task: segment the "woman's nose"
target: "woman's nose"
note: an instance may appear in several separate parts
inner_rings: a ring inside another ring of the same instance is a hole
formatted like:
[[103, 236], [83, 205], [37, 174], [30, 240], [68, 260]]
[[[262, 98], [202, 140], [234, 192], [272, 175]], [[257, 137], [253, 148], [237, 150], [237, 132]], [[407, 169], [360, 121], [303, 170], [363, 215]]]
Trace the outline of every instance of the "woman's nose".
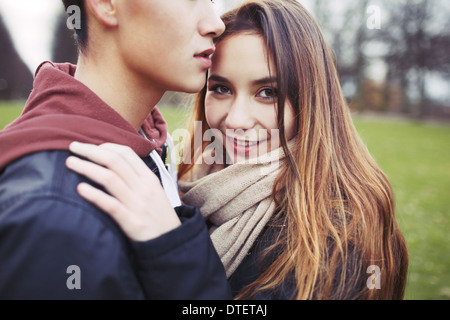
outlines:
[[255, 123], [250, 104], [244, 97], [236, 97], [233, 101], [226, 118], [225, 123], [228, 129], [235, 129], [235, 130], [239, 129], [246, 130], [254, 128]]

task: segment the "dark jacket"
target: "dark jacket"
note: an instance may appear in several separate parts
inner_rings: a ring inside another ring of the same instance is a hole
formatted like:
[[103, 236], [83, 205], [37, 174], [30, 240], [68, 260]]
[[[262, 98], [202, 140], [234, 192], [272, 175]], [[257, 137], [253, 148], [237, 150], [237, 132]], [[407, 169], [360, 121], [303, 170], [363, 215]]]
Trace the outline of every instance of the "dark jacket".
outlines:
[[[75, 189], [78, 183], [86, 180], [66, 169], [64, 162], [70, 153], [62, 151], [49, 151], [28, 155], [10, 164], [0, 176], [0, 299], [230, 299], [228, 284], [222, 265], [210, 240], [203, 218], [197, 208], [184, 206], [176, 209], [182, 221], [182, 226], [154, 240], [140, 243], [129, 241], [114, 222], [107, 215], [85, 201], [78, 195]], [[152, 160], [147, 157], [146, 163], [155, 170]], [[79, 267], [78, 275], [70, 266]]]
[[32, 92], [20, 117], [0, 132], [0, 299], [227, 299], [231, 297], [223, 266], [212, 244], [204, 221], [197, 208], [184, 206], [176, 208], [182, 222], [181, 226], [153, 240], [139, 243], [130, 241], [110, 217], [85, 201], [76, 192], [77, 184], [87, 180], [66, 168], [65, 161], [69, 155], [68, 148], [70, 142], [77, 141], [98, 144], [109, 142], [128, 145], [141, 157], [150, 169], [158, 175], [157, 167], [149, 155], [154, 149], [160, 153], [167, 136], [167, 126], [160, 112], [155, 108], [141, 127], [147, 138], [143, 137], [124, 119], [90, 90], [74, 78], [76, 66], [68, 64], [55, 64], [47, 62], [41, 65], [37, 71]]
[[[263, 231], [256, 240], [252, 247], [243, 261], [231, 276], [229, 280], [233, 296], [237, 296], [244, 288], [254, 282], [276, 259], [276, 251], [272, 251], [268, 254], [265, 254], [265, 250], [274, 244], [278, 234], [281, 230], [280, 227], [269, 224], [265, 227]], [[264, 291], [259, 292], [251, 299], [260, 300], [290, 300], [295, 296], [296, 290], [296, 285], [293, 276], [289, 276], [280, 286]]]

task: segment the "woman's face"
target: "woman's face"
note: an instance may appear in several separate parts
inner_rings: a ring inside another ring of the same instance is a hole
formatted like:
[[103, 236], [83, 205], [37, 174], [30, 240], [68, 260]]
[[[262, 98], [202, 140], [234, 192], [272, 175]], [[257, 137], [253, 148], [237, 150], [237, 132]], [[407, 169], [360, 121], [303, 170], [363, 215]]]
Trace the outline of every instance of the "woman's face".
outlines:
[[[277, 94], [276, 71], [270, 59], [270, 70], [262, 36], [251, 34], [238, 34], [221, 41], [217, 46], [207, 84], [207, 92], [205, 102], [207, 124], [213, 129], [219, 129], [222, 134], [221, 138], [228, 155], [233, 163], [251, 159], [280, 147], [278, 131], [276, 106], [277, 100]], [[285, 113], [285, 131], [287, 141], [295, 136], [295, 121], [292, 107], [290, 103], [286, 102]]]

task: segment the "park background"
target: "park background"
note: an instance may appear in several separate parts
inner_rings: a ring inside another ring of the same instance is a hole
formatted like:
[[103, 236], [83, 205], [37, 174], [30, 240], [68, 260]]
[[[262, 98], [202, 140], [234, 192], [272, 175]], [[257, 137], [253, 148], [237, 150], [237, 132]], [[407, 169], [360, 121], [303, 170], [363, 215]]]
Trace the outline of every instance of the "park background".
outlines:
[[[450, 174], [450, 0], [341, 0], [299, 0], [318, 20], [334, 53], [344, 93], [348, 100], [356, 127], [371, 153], [388, 176], [393, 186], [396, 199], [396, 214], [407, 243], [410, 259], [405, 300], [450, 300], [450, 256], [449, 252]], [[67, 26], [67, 20], [61, 0], [0, 0], [0, 130], [19, 116], [32, 86], [34, 69], [44, 60], [76, 63], [77, 52], [71, 32]], [[172, 92], [168, 92], [158, 104], [169, 123], [169, 132], [184, 127], [192, 96]], [[238, 5], [242, 0], [214, 0], [220, 14]]]

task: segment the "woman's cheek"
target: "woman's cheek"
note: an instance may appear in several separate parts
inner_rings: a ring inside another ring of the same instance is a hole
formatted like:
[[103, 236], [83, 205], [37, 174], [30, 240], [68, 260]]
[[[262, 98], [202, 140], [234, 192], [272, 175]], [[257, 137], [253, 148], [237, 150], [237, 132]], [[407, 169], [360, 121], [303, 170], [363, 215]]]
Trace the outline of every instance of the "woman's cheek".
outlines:
[[213, 97], [207, 96], [205, 100], [205, 113], [208, 125], [211, 128], [220, 128], [220, 119], [224, 118], [224, 113], [222, 109], [220, 107], [220, 102], [218, 102], [216, 98], [215, 100]]

